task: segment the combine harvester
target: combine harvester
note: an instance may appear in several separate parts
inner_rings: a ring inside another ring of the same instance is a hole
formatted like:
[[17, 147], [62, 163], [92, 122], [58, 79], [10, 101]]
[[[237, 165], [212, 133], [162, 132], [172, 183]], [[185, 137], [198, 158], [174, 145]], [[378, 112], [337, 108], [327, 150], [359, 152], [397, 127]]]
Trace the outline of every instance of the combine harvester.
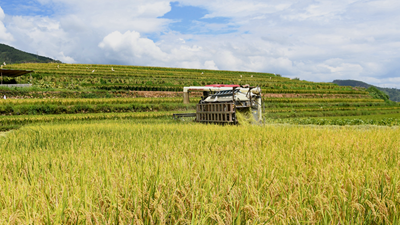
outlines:
[[195, 122], [208, 123], [221, 123], [238, 124], [237, 112], [243, 112], [243, 115], [252, 113], [249, 119], [257, 123], [262, 123], [262, 108], [261, 87], [252, 87], [248, 85], [241, 86], [239, 85], [227, 85], [215, 84], [213, 85], [184, 87], [183, 92], [183, 104], [189, 104], [189, 91], [203, 91], [203, 95], [196, 107], [196, 113], [176, 114], [172, 115], [175, 119], [181, 117], [195, 117]]

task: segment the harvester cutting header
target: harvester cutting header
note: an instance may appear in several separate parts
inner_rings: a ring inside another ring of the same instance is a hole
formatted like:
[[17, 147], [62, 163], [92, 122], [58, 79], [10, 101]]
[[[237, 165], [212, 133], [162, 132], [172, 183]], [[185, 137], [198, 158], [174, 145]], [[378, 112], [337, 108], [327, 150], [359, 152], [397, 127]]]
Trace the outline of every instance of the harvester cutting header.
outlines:
[[205, 123], [232, 123], [236, 124], [238, 122], [237, 117], [237, 112], [241, 112], [250, 113], [255, 122], [262, 122], [262, 104], [261, 91], [260, 87], [252, 87], [248, 85], [241, 86], [239, 85], [229, 85], [215, 84], [213, 85], [184, 87], [183, 92], [184, 103], [187, 104], [190, 102], [189, 97], [189, 91], [202, 91], [203, 95], [196, 107], [196, 113], [188, 114], [175, 114], [174, 117], [187, 117], [191, 116], [196, 117], [195, 121]]

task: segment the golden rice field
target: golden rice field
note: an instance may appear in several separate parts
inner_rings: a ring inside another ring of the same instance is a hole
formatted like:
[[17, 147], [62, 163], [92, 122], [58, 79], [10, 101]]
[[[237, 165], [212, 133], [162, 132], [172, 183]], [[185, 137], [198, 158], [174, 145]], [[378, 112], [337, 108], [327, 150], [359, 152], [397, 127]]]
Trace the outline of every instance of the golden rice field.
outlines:
[[314, 224], [398, 224], [400, 220], [400, 131], [398, 127], [331, 127], [276, 125], [254, 126], [224, 126], [189, 123], [163, 123], [157, 124], [135, 123], [128, 120], [89, 123], [38, 125], [32, 125], [0, 135], [0, 224]]

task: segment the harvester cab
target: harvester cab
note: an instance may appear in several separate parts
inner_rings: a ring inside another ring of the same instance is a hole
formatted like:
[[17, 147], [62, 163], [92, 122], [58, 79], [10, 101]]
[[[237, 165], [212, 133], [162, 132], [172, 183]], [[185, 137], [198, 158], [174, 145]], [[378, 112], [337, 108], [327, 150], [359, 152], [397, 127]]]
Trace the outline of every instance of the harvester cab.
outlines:
[[213, 84], [215, 85], [200, 86], [202, 87], [196, 86], [184, 87], [183, 91], [184, 103], [189, 104], [190, 103], [189, 96], [190, 91], [202, 91], [203, 95], [196, 107], [196, 113], [182, 114], [174, 114], [174, 118], [181, 117], [195, 117], [195, 122], [208, 123], [230, 123], [237, 124], [238, 120], [237, 116], [238, 112], [243, 112], [243, 115], [248, 115], [250, 120], [256, 123], [262, 122], [262, 104], [261, 91], [260, 87], [252, 87], [248, 85], [241, 86], [239, 85], [229, 85]]

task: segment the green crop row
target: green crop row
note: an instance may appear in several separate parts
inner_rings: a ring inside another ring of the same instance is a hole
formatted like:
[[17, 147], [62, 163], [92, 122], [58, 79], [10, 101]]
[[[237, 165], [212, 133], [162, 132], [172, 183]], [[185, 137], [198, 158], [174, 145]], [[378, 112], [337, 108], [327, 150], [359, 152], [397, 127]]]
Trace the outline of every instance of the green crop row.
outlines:
[[33, 115], [11, 116], [0, 116], [0, 126], [21, 125], [32, 123], [42, 123], [62, 121], [89, 120], [119, 119], [137, 119], [154, 118], [168, 116], [172, 116], [173, 113], [181, 113], [181, 110], [176, 112], [147, 112], [125, 113], [107, 113], [85, 114], [73, 114], [51, 115], [37, 115], [31, 116]]
[[399, 113], [400, 111], [400, 110], [387, 108], [388, 109], [382, 110], [350, 110], [328, 111], [316, 111], [312, 112], [308, 111], [300, 112], [292, 111], [294, 112], [272, 113], [267, 113], [265, 114], [265, 118], [288, 118], [309, 117], [332, 117], [353, 116], [360, 116], [369, 115], [386, 114]]
[[323, 103], [265, 103], [265, 107], [268, 109], [291, 108], [304, 108], [308, 107], [312, 108], [313, 107], [364, 107], [381, 106], [385, 106], [388, 104], [385, 102], [351, 102], [353, 103], [347, 102], [338, 102], [340, 103], [334, 102], [327, 102]]
[[291, 118], [287, 119], [270, 119], [266, 121], [269, 123], [285, 123], [301, 125], [337, 125], [341, 126], [348, 125], [369, 125], [390, 126], [399, 126], [400, 124], [400, 119], [393, 118], [371, 119], [360, 119], [338, 118], [332, 119], [316, 118]]
[[306, 93], [325, 94], [359, 94], [366, 95], [369, 93], [365, 91], [358, 91], [354, 90], [350, 91], [340, 90], [331, 90], [327, 89], [313, 90], [292, 89], [262, 89], [262, 92], [265, 93]]
[[[7, 100], [11, 100], [10, 97], [13, 98], [29, 99], [32, 98], [42, 99], [53, 98], [136, 98], [146, 96], [141, 93], [135, 91], [123, 90], [109, 90], [111, 91], [103, 90], [69, 90], [61, 89], [63, 90], [56, 89], [50, 88], [52, 89], [33, 87], [28, 88], [0, 88], [0, 96], [6, 95]], [[180, 96], [183, 94], [176, 92], [172, 94], [168, 93], [156, 95], [157, 96], [163, 96], [167, 95], [174, 96]], [[0, 104], [5, 103], [0, 98]]]
[[320, 107], [316, 108], [303, 108], [289, 109], [291, 108], [283, 109], [266, 109], [265, 112], [270, 113], [276, 113], [293, 112], [295, 113], [300, 112], [309, 112], [322, 111], [320, 112], [327, 111], [336, 111], [353, 110], [357, 110], [357, 108], [355, 107], [346, 107], [342, 108], [338, 107]]
[[71, 105], [54, 105], [50, 104], [32, 105], [14, 105], [0, 106], [0, 114], [11, 115], [29, 115], [52, 114], [63, 114], [86, 113], [110, 113], [133, 112], [165, 111], [188, 110], [194, 110], [196, 104], [170, 103], [145, 104], [141, 103], [132, 103], [130, 104], [105, 104], [91, 105], [87, 104]]
[[104, 90], [121, 90], [140, 91], [165, 91], [178, 92], [182, 92], [183, 90], [183, 86], [181, 87], [161, 86], [144, 86], [124, 85], [96, 85], [98, 86], [93, 86], [92, 88]]
[[357, 102], [384, 102], [384, 100], [378, 99], [351, 99], [337, 98], [333, 99], [319, 98], [263, 98], [264, 103], [270, 103], [268, 102], [279, 103], [294, 103], [309, 102], [313, 103], [320, 102], [322, 103], [327, 102], [337, 102], [335, 103], [342, 102], [352, 102], [350, 103]]
[[325, 119], [338, 119], [342, 118], [351, 119], [376, 119], [374, 120], [380, 119], [391, 118], [395, 118], [400, 119], [400, 113], [395, 113], [391, 114], [389, 113], [386, 113], [382, 114], [367, 115], [363, 116], [355, 116], [337, 117], [328, 117]]
[[14, 99], [0, 100], [0, 106], [15, 105], [21, 105], [26, 104], [35, 105], [43, 104], [66, 105], [89, 104], [116, 104], [139, 103], [180, 103], [183, 101], [182, 98], [176, 97], [164, 97], [162, 98], [60, 98], [38, 99]]
[[338, 111], [353, 110], [368, 111], [387, 110], [395, 110], [400, 109], [400, 107], [393, 107], [389, 106], [387, 107], [342, 107], [344, 108], [338, 107], [321, 107], [307, 108], [303, 108], [289, 109], [291, 108], [285, 109], [267, 109], [266, 112], [271, 113], [294, 112], [294, 113], [301, 112], [314, 112], [318, 111], [322, 112], [329, 111]]

